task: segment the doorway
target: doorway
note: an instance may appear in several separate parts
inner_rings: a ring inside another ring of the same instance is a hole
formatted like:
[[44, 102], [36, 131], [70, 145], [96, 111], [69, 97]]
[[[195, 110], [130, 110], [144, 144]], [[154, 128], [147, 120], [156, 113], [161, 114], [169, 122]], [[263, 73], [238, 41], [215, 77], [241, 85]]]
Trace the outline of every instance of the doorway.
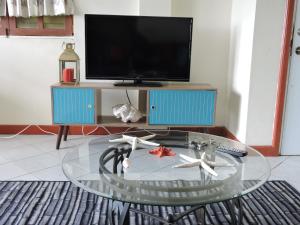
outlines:
[[294, 20], [294, 24], [293, 41], [290, 58], [290, 63], [289, 74], [288, 78], [287, 91], [285, 103], [285, 109], [283, 121], [282, 139], [281, 146], [281, 155], [300, 155], [300, 5], [299, 1], [296, 1], [296, 6]]

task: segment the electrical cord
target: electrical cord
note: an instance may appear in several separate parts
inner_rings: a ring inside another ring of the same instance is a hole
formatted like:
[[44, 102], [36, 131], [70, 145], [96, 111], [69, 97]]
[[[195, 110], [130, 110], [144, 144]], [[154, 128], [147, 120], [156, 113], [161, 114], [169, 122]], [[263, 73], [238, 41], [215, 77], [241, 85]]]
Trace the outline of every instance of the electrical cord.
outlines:
[[96, 128], [90, 132], [86, 134], [84, 132], [84, 127], [82, 124], [81, 128], [81, 132], [83, 136], [87, 136], [95, 132], [99, 127], [100, 126], [96, 126]]
[[38, 125], [35, 125], [38, 129], [47, 134], [56, 135], [58, 134], [48, 131], [47, 131], [43, 129]]
[[111, 135], [112, 134], [105, 126], [101, 126], [97, 125], [97, 127], [93, 130], [90, 132], [86, 134], [84, 132], [84, 126], [82, 126], [81, 131], [82, 131], [82, 135], [85, 136], [91, 135], [93, 133], [98, 129], [101, 127], [105, 130], [107, 134]]
[[[38, 125], [29, 125], [27, 126], [16, 134], [15, 134], [11, 136], [1, 137], [0, 135], [0, 139], [11, 139], [16, 137], [24, 132], [28, 129], [33, 126], [36, 126], [38, 129], [47, 134], [56, 135], [58, 134], [48, 131], [47, 131], [43, 129]], [[87, 136], [92, 134], [93, 133], [98, 129], [101, 127], [106, 131], [107, 135], [111, 135], [112, 134], [105, 126], [101, 126], [97, 125], [95, 129], [86, 134], [84, 132], [84, 126], [81, 126], [81, 132], [83, 136]], [[160, 136], [165, 136], [169, 135], [170, 131], [170, 128], [168, 128], [168, 132], [165, 134], [159, 134], [148, 131], [150, 130], [142, 129], [145, 131], [151, 134], [157, 135]], [[125, 133], [136, 127], [130, 127], [121, 133]]]
[[136, 127], [130, 127], [128, 128], [124, 131], [122, 132], [125, 133], [129, 131], [134, 128]]
[[14, 138], [19, 135], [23, 133], [25, 131], [30, 127], [33, 125], [29, 125], [27, 126], [19, 132], [18, 133], [11, 136], [1, 137], [0, 138], [1, 139], [10, 139]]
[[101, 126], [107, 133], [107, 134], [111, 135], [112, 134], [105, 126]]
[[129, 97], [127, 88], [126, 90], [126, 94], [129, 104], [132, 105], [132, 104]]
[[48, 131], [47, 131], [43, 129], [38, 125], [29, 125], [27, 126], [16, 134], [9, 136], [4, 137], [0, 137], [0, 139], [11, 139], [16, 137], [24, 132], [28, 129], [33, 126], [36, 126], [38, 129], [47, 134], [56, 135], [58, 134]]
[[[16, 134], [9, 136], [1, 137], [0, 135], [0, 139], [11, 139], [16, 137], [24, 132], [28, 129], [33, 126], [36, 126], [38, 129], [47, 134], [53, 135], [57, 135], [58, 134], [48, 131], [47, 131], [43, 129], [38, 125], [29, 125], [27, 126]], [[84, 126], [81, 126], [81, 132], [83, 136], [87, 136], [92, 134], [93, 133], [98, 129], [101, 127], [106, 131], [107, 135], [111, 135], [112, 134], [105, 126], [101, 126], [97, 125], [95, 129], [86, 134], [84, 132]], [[126, 130], [122, 132], [125, 133], [136, 127], [130, 127], [126, 129]], [[149, 130], [148, 132], [150, 133]]]
[[[9, 136], [3, 136], [5, 137], [0, 136], [0, 139], [11, 139], [17, 137], [19, 135], [20, 135], [31, 127], [34, 126], [36, 126], [38, 129], [47, 134], [56, 135], [58, 134], [48, 131], [47, 131], [43, 129], [38, 125], [27, 125], [26, 127], [17, 133], [13, 135]], [[111, 135], [112, 134], [106, 127], [102, 126], [98, 126], [93, 130], [90, 132], [86, 134], [84, 132], [84, 126], [82, 126], [82, 130], [81, 128], [82, 134], [83, 136], [87, 136], [92, 134], [93, 133], [98, 129], [100, 128], [98, 127], [102, 127], [105, 130], [107, 134]], [[125, 131], [126, 132], [130, 129], [132, 128], [130, 128]]]
[[[132, 105], [131, 101], [128, 94], [128, 90], [126, 89], [125, 88], [127, 98], [130, 105]], [[126, 80], [123, 80], [123, 84], [125, 81]]]
[[[19, 132], [18, 133], [11, 136], [4, 137], [0, 137], [0, 139], [10, 139], [15, 137], [21, 134], [32, 126], [36, 126], [38, 129], [47, 134], [56, 135], [58, 134], [48, 131], [47, 131], [43, 129], [38, 125], [29, 125], [27, 126]], [[105, 130], [107, 134], [111, 135], [112, 133], [104, 126], [99, 126], [97, 125], [95, 129], [90, 132], [86, 134], [84, 132], [84, 126], [81, 126], [81, 132], [83, 136], [87, 136], [90, 135], [96, 131], [100, 127], [101, 127]], [[128, 91], [126, 88], [126, 94], [129, 104], [132, 105], [131, 101], [129, 97]], [[145, 131], [151, 134], [153, 134], [163, 136], [162, 134], [156, 134], [149, 131], [145, 129], [142, 129]], [[123, 133], [127, 132], [133, 128], [135, 127], [128, 127]], [[170, 127], [167, 133], [166, 136], [169, 134], [170, 130]], [[124, 83], [124, 80], [123, 81]]]

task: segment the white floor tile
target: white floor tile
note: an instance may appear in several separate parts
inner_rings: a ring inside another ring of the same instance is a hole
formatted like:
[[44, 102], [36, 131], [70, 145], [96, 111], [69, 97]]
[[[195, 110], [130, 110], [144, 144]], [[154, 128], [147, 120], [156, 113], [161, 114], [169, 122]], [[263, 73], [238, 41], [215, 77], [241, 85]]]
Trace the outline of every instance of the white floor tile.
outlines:
[[77, 148], [79, 146], [86, 143], [90, 140], [91, 137], [74, 136], [70, 136], [68, 139], [68, 141], [64, 141], [62, 140], [60, 149], [64, 150], [65, 149]]
[[63, 160], [64, 156], [68, 153], [72, 152], [74, 149], [75, 148], [72, 148], [68, 149], [61, 149], [49, 152], [47, 153], [54, 157], [60, 160], [61, 161]]
[[[68, 180], [62, 171], [61, 164], [64, 156], [68, 153], [98, 136], [92, 136], [86, 137], [80, 136], [69, 136], [67, 142], [62, 141], [60, 150], [55, 150], [56, 140], [56, 136], [52, 135], [21, 135], [11, 139], [0, 139], [0, 180]], [[300, 156], [285, 156], [281, 157], [267, 157], [272, 169], [271, 180], [286, 180], [292, 185], [300, 191], [300, 177], [296, 175], [300, 173]], [[77, 174], [85, 176], [83, 170], [75, 173]], [[97, 179], [97, 174], [95, 174], [94, 178]]]
[[47, 142], [35, 143], [29, 144], [32, 146], [39, 150], [39, 151], [47, 153], [57, 151], [56, 148], [56, 143], [51, 141], [45, 141]]
[[51, 167], [56, 166], [61, 164], [61, 160], [58, 159], [54, 157], [49, 154], [44, 154], [42, 155], [36, 156], [28, 158], [22, 160], [14, 161], [13, 164], [18, 167], [24, 170], [28, 173], [33, 173], [31, 172], [37, 171]]
[[3, 164], [8, 163], [10, 161], [0, 156], [0, 165]]
[[285, 163], [291, 167], [295, 167], [300, 168], [300, 156], [289, 156], [285, 162], [283, 163]]
[[281, 156], [279, 157], [267, 157], [268, 162], [269, 161], [271, 168], [275, 168], [277, 166], [281, 163], [285, 161], [284, 160], [288, 159], [287, 158], [286, 156]]
[[18, 140], [26, 144], [39, 144], [44, 142], [48, 142], [50, 141], [52, 142], [56, 140], [56, 136], [54, 135], [21, 135], [17, 137], [20, 139]]
[[48, 136], [48, 138], [46, 139], [40, 139], [34, 140], [28, 143], [29, 144], [42, 151], [43, 152], [50, 152], [57, 151], [56, 148], [56, 136]]
[[66, 181], [68, 180], [64, 174], [62, 170], [61, 166], [56, 166], [54, 167], [53, 167], [36, 172], [32, 173], [32, 175], [37, 177], [40, 180], [57, 181]]
[[34, 147], [29, 145], [25, 145], [14, 148], [12, 148], [4, 152], [5, 151], [1, 151], [0, 153], [0, 157], [1, 157], [9, 161], [14, 161], [22, 159], [39, 155], [44, 153]]
[[4, 137], [4, 135], [0, 135], [0, 148], [0, 152], [9, 150], [9, 149], [21, 146], [25, 145], [24, 144], [19, 137], [16, 137], [12, 139], [1, 139], [1, 137]]
[[25, 175], [28, 173], [27, 171], [20, 168], [12, 163], [8, 163], [6, 164], [0, 165], [0, 180], [8, 180], [12, 178], [20, 176]]
[[[300, 164], [299, 166], [300, 158], [298, 158], [298, 160], [295, 158], [288, 157], [285, 161], [278, 166], [273, 169], [272, 171], [272, 175], [276, 175], [278, 178], [278, 176], [283, 177], [299, 177], [294, 175], [299, 174], [300, 170]], [[299, 180], [300, 182], [300, 179]]]
[[35, 176], [31, 174], [26, 174], [26, 175], [15, 177], [11, 179], [8, 180], [15, 181], [34, 181], [39, 179]]

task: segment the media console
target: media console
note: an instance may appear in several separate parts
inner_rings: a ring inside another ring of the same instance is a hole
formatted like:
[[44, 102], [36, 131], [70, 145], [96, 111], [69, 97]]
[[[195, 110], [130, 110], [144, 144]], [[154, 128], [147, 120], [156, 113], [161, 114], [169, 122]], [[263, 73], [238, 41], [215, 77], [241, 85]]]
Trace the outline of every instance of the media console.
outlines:
[[[64, 133], [64, 140], [66, 140], [70, 125], [95, 125], [99, 124], [104, 126], [113, 127], [121, 127], [156, 128], [161, 126], [174, 127], [189, 127], [194, 126], [207, 127], [214, 126], [215, 120], [215, 114], [217, 90], [209, 85], [205, 84], [165, 84], [160, 87], [124, 87], [106, 83], [86, 82], [74, 86], [59, 84], [51, 85], [52, 107], [52, 116], [53, 124], [60, 126], [60, 130], [58, 135], [56, 148], [59, 149], [62, 136]], [[136, 106], [144, 115], [142, 119], [135, 123], [124, 123], [113, 116], [101, 115], [101, 92], [105, 90], [126, 90], [138, 90], [138, 105]]]

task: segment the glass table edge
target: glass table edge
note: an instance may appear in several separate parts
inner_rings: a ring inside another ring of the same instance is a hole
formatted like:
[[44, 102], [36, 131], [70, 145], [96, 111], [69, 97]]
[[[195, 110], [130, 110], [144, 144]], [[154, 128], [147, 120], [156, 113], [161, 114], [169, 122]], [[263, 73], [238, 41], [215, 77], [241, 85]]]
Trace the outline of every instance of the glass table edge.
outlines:
[[[64, 168], [64, 162], [67, 155], [79, 149], [85, 143], [78, 145], [78, 148], [74, 149], [70, 152], [66, 153], [66, 154], [63, 158], [61, 167], [65, 176], [74, 184], [80, 188], [86, 191], [97, 195], [103, 198], [111, 199], [115, 201], [126, 203], [146, 205], [155, 206], [190, 206], [205, 205], [210, 204], [217, 203], [241, 197], [258, 189], [267, 182], [271, 174], [271, 167], [269, 162], [264, 155], [255, 149], [247, 145], [246, 146], [257, 153], [265, 162], [268, 169], [266, 173], [261, 176], [265, 178], [252, 187], [233, 196], [229, 198], [227, 197], [223, 199], [219, 199], [215, 201], [208, 201], [201, 203], [177, 203], [179, 204], [173, 203], [166, 204], [158, 203], [153, 203], [145, 201], [131, 201], [119, 199], [112, 196], [106, 195], [103, 193], [98, 192], [84, 185], [74, 178], [68, 174]], [[102, 138], [106, 138], [110, 136], [121, 135], [125, 133], [132, 133], [144, 131], [150, 133], [151, 135], [151, 131], [155, 132], [159, 131], [163, 131], [167, 132], [169, 131], [176, 132], [187, 132], [197, 134], [202, 134], [211, 136], [215, 137], [219, 139], [223, 139], [228, 140], [228, 138], [211, 134], [202, 133], [198, 132], [191, 131], [175, 130], [147, 130], [143, 129], [143, 130], [123, 132], [106, 135], [102, 136]], [[238, 141], [229, 139], [232, 141], [237, 143], [241, 143]], [[92, 140], [100, 138], [96, 137]]]

